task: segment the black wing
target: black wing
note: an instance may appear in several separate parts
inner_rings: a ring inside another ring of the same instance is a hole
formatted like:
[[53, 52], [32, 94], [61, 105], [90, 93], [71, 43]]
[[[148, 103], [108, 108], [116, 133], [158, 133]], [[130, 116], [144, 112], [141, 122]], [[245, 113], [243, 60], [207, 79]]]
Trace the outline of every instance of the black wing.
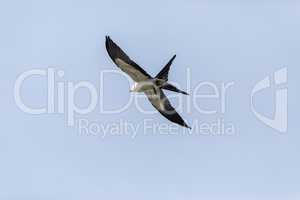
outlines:
[[116, 44], [111, 40], [109, 36], [106, 36], [106, 49], [110, 57], [113, 61], [119, 68], [130, 76], [134, 81], [138, 82], [147, 80], [152, 77], [151, 76], [137, 64], [129, 58], [123, 50]]
[[161, 89], [157, 88], [154, 89], [145, 91], [145, 93], [151, 103], [164, 117], [173, 122], [180, 125], [185, 127], [191, 129], [184, 121], [182, 118], [176, 111], [172, 106], [170, 102], [165, 95]]

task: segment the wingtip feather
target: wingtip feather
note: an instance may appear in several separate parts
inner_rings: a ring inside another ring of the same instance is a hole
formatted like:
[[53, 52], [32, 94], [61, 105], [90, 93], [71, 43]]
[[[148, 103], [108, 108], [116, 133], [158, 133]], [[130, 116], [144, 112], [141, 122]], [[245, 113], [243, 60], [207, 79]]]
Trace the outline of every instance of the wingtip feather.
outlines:
[[191, 130], [192, 128], [186, 124], [185, 124], [184, 128], [185, 127]]

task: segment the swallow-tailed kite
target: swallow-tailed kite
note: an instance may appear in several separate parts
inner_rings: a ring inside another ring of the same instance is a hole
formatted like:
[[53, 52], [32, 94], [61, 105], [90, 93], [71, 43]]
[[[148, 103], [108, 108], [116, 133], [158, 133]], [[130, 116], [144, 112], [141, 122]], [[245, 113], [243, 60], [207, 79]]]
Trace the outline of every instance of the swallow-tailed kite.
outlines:
[[176, 56], [175, 54], [170, 60], [164, 67], [154, 78], [151, 76], [143, 69], [137, 64], [129, 58], [121, 48], [115, 43], [111, 40], [109, 36], [106, 36], [106, 49], [109, 55], [112, 60], [118, 67], [132, 78], [136, 82], [133, 86], [130, 91], [133, 92], [144, 92], [153, 106], [166, 118], [171, 121], [175, 123], [185, 127], [190, 128], [172, 106], [162, 90], [163, 89], [169, 90], [187, 95], [187, 93], [178, 89], [174, 86], [168, 83], [168, 73], [171, 65]]

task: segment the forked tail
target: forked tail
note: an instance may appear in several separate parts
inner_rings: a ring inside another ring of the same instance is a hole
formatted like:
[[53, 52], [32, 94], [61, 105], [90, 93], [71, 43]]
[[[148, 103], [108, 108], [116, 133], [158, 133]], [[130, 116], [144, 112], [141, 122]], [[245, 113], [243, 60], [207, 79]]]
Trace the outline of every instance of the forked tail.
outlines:
[[176, 57], [176, 56], [175, 54], [163, 68], [156, 76], [155, 78], [160, 79], [164, 79], [162, 80], [168, 81], [168, 75], [170, 67], [173, 61]]
[[164, 89], [180, 93], [187, 95], [189, 94], [184, 91], [180, 90], [166, 81], [168, 81], [168, 75], [170, 68], [171, 65], [173, 61], [176, 57], [176, 55], [174, 55], [169, 61], [158, 74], [157, 74], [155, 78], [158, 79], [164, 80], [166, 82], [160, 87], [163, 89]]

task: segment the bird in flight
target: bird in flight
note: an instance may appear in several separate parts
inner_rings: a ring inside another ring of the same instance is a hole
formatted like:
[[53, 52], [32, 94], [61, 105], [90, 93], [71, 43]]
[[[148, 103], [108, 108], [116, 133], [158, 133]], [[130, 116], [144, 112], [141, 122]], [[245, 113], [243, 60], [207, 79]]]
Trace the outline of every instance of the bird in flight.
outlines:
[[106, 40], [105, 44], [108, 54], [112, 60], [120, 69], [131, 77], [135, 82], [133, 86], [130, 91], [133, 92], [144, 92], [147, 97], [153, 106], [166, 118], [172, 122], [187, 128], [191, 129], [173, 107], [170, 102], [165, 95], [162, 89], [168, 90], [188, 95], [187, 93], [183, 91], [168, 83], [168, 75], [170, 67], [172, 63], [176, 56], [175, 54], [158, 74], [154, 78], [151, 76], [143, 69], [137, 64], [129, 58], [123, 50], [115, 43], [111, 40], [109, 36], [106, 36]]

